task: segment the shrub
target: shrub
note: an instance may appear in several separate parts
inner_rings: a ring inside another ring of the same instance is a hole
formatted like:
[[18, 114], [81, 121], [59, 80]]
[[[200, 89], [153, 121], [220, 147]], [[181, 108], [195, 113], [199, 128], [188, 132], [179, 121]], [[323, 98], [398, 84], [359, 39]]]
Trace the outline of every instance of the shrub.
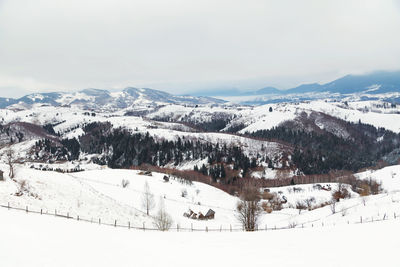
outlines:
[[283, 205], [282, 201], [276, 192], [272, 192], [264, 191], [261, 196], [262, 200], [263, 199], [268, 201], [266, 202], [271, 209], [274, 210], [280, 210], [284, 207], [281, 206]]
[[314, 197], [309, 197], [311, 198], [307, 198], [305, 201], [305, 205], [306, 203], [307, 208], [309, 211], [313, 209], [313, 205], [315, 202], [316, 201]]
[[332, 196], [337, 202], [341, 200], [340, 199], [350, 198], [351, 196], [350, 192], [348, 191], [343, 183], [338, 183], [338, 187], [337, 188], [332, 194]]
[[121, 182], [122, 187], [125, 188], [129, 185], [130, 182], [127, 180], [123, 179]]
[[269, 203], [264, 201], [265, 202], [262, 202], [261, 206], [263, 210], [269, 214], [272, 213], [273, 210], [272, 207], [270, 207]]
[[275, 197], [275, 194], [270, 192], [263, 192], [262, 197], [262, 199], [270, 201], [274, 199], [273, 198]]
[[159, 209], [156, 216], [154, 218], [153, 225], [159, 230], [163, 231], [167, 231], [171, 228], [172, 224], [172, 219], [171, 217], [165, 210], [164, 202], [162, 198], [160, 198], [159, 207]]
[[342, 205], [341, 212], [342, 217], [346, 216], [347, 214], [347, 208], [343, 206]]
[[365, 196], [369, 196], [371, 193], [370, 188], [368, 184], [364, 183], [365, 184], [362, 184], [360, 189], [358, 191], [359, 195], [364, 197]]
[[184, 188], [182, 188], [181, 191], [181, 197], [182, 197], [186, 198], [188, 193], [187, 194], [187, 190]]

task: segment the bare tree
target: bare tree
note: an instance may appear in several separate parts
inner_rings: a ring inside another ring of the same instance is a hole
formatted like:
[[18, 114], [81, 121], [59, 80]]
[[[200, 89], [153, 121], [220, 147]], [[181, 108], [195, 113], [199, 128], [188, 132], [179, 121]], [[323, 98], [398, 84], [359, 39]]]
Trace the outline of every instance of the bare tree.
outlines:
[[14, 168], [15, 160], [15, 153], [13, 149], [11, 148], [9, 148], [6, 152], [7, 163], [9, 167], [9, 176], [12, 180], [15, 176]]
[[168, 231], [172, 225], [172, 221], [173, 223], [171, 216], [165, 211], [165, 207], [163, 198], [160, 197], [159, 206], [159, 208], [157, 214], [154, 218], [153, 224], [158, 229], [162, 231]]
[[250, 185], [248, 185], [243, 188], [243, 190], [236, 208], [236, 216], [239, 221], [243, 227], [247, 231], [255, 231], [259, 217], [261, 213], [261, 208], [259, 203], [260, 199], [260, 193], [257, 187]]
[[147, 181], [146, 181], [144, 186], [144, 190], [142, 196], [142, 207], [146, 210], [146, 214], [149, 215], [150, 209], [151, 211], [154, 207], [155, 206], [154, 195], [151, 193], [150, 188]]

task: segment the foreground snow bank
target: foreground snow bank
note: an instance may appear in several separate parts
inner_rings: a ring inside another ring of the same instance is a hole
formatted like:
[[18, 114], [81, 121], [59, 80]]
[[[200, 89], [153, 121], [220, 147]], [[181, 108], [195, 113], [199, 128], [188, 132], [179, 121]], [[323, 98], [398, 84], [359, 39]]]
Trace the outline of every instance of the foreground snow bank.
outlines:
[[16, 266], [173, 266], [202, 266], [207, 265], [218, 266], [341, 266], [395, 266], [398, 259], [397, 254], [400, 248], [400, 240], [393, 235], [400, 228], [400, 220], [341, 226], [248, 233], [208, 233], [144, 232], [136, 230], [121, 229], [81, 222], [0, 209], [0, 218], [2, 225], [0, 235], [1, 267]]

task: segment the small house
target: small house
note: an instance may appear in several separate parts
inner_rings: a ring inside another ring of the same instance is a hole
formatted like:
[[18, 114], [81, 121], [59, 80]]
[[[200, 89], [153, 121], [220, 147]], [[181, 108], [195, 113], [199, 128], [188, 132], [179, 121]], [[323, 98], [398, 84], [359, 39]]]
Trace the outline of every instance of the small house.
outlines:
[[215, 215], [215, 211], [214, 211], [211, 209], [209, 209], [205, 216], [204, 215], [205, 219], [209, 220], [210, 219], [214, 219]]
[[206, 220], [206, 217], [200, 212], [199, 211], [198, 220]]

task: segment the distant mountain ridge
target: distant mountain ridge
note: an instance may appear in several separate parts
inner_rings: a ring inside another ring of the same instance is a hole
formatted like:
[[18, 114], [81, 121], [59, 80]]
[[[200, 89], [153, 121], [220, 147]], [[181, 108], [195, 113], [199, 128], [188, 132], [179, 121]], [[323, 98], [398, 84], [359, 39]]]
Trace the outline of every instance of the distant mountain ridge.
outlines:
[[47, 93], [35, 93], [24, 96], [18, 99], [8, 98], [0, 98], [0, 108], [6, 108], [15, 105], [28, 108], [35, 104], [41, 104], [55, 106], [77, 106], [88, 109], [121, 109], [133, 106], [147, 105], [178, 104], [188, 105], [209, 104], [221, 104], [226, 102], [226, 101], [210, 97], [192, 96], [178, 96], [170, 94], [166, 92], [148, 88], [139, 88], [129, 87], [119, 92], [111, 92], [107, 90], [90, 88], [82, 90], [78, 92], [67, 93], [63, 92]]
[[231, 101], [230, 97], [238, 98], [238, 103], [250, 105], [256, 105], [279, 102], [308, 100], [325, 97], [329, 94], [338, 94], [344, 96], [353, 94], [366, 93], [373, 95], [395, 92], [400, 93], [400, 71], [378, 71], [367, 74], [359, 75], [348, 75], [328, 83], [323, 84], [315, 83], [305, 84], [286, 90], [280, 90], [274, 87], [266, 87], [252, 91], [241, 91], [235, 88], [200, 92], [194, 93], [190, 95], [173, 95], [163, 91], [147, 88], [142, 88], [128, 87], [119, 92], [111, 92], [107, 90], [91, 88], [72, 93], [63, 93], [59, 92], [49, 93], [34, 93], [17, 99], [9, 98], [0, 98], [0, 108], [14, 107], [27, 108], [35, 104], [39, 104], [55, 106], [77, 106], [87, 109], [108, 109], [113, 110], [127, 108], [134, 106], [154, 106], [166, 104], [198, 105], [201, 104], [222, 104], [228, 101], [218, 99], [218, 97]]
[[325, 84], [313, 83], [300, 85], [294, 88], [283, 90], [278, 89], [274, 87], [266, 87], [253, 91], [239, 91], [238, 89], [214, 91], [212, 92], [204, 92], [209, 96], [221, 97], [224, 96], [235, 96], [280, 95], [298, 94], [307, 93], [320, 93], [324, 92], [344, 94], [351, 94], [364, 92], [368, 92], [372, 94], [376, 94], [392, 92], [400, 92], [400, 71], [377, 71], [368, 74], [358, 75], [348, 75]]

